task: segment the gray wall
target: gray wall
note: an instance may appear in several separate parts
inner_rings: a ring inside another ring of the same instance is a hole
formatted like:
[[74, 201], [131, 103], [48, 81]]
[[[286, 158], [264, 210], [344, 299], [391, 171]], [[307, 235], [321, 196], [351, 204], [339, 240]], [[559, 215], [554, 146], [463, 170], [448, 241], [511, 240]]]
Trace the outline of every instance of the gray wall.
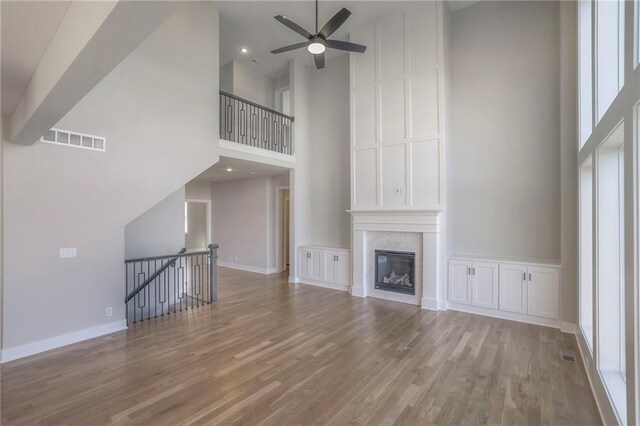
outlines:
[[267, 176], [211, 183], [212, 217], [212, 240], [220, 246], [218, 253], [220, 263], [235, 264], [257, 269], [262, 272], [272, 272], [275, 268], [275, 255], [276, 187], [288, 185], [287, 174], [279, 176]]
[[[108, 148], [104, 153], [37, 143], [29, 147], [3, 143], [4, 245], [11, 248], [5, 255], [4, 284], [4, 322], [3, 349], [17, 346], [113, 322], [124, 320], [124, 226], [218, 161], [218, 15], [216, 9], [206, 3], [190, 3], [183, 6], [77, 104], [56, 127], [105, 136]], [[59, 259], [59, 248], [78, 247], [77, 258]], [[112, 306], [112, 318], [106, 317], [104, 308]]]
[[130, 258], [172, 254], [178, 252], [185, 244], [184, 225], [184, 213], [185, 189], [182, 187], [144, 213], [133, 221], [125, 226], [125, 258]]
[[462, 9], [452, 14], [452, 83], [452, 131], [447, 153], [447, 213], [448, 253], [543, 259], [560, 259], [560, 186], [559, 73], [559, 7], [557, 2], [506, 2], [484, 1]]
[[343, 247], [350, 247], [350, 216], [347, 212], [350, 206], [350, 144], [349, 73], [349, 56], [345, 54], [327, 62], [325, 69], [312, 72], [311, 77], [311, 134], [310, 149], [312, 161], [310, 165], [310, 184], [312, 189], [311, 206], [311, 242], [315, 244]]
[[185, 247], [190, 250], [195, 249], [203, 249], [207, 247], [207, 204], [199, 202], [187, 202], [187, 219], [188, 227], [186, 235], [184, 235]]

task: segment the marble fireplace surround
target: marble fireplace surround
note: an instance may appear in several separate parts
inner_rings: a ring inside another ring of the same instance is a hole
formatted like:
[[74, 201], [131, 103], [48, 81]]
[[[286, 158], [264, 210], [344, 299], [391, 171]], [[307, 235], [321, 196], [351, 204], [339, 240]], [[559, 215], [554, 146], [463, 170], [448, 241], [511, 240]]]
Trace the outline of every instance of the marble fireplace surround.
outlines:
[[[374, 297], [417, 305], [424, 309], [439, 310], [438, 300], [442, 300], [438, 284], [442, 275], [442, 258], [440, 232], [439, 211], [424, 210], [418, 211], [351, 211], [352, 219], [352, 278], [351, 295], [358, 297]], [[380, 249], [415, 252], [416, 256], [416, 296], [374, 289], [374, 249]]]

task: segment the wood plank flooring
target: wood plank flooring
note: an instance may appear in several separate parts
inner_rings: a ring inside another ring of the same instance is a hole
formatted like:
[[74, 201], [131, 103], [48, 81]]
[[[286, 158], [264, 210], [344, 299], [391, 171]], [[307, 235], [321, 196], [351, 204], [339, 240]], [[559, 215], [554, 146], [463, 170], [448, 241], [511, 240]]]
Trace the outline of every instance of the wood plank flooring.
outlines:
[[[451, 311], [439, 312], [424, 311], [414, 306], [374, 299], [359, 299], [342, 292], [303, 285], [289, 285], [281, 275], [266, 276], [220, 268], [219, 304], [143, 323], [128, 330], [2, 365], [2, 424], [61, 424], [84, 425], [119, 424], [237, 424], [256, 425], [323, 424], [340, 425], [349, 423], [366, 425], [483, 424], [533, 425], [538, 424], [601, 424], [573, 336], [558, 330]], [[576, 355], [578, 363], [560, 361], [563, 353]]]

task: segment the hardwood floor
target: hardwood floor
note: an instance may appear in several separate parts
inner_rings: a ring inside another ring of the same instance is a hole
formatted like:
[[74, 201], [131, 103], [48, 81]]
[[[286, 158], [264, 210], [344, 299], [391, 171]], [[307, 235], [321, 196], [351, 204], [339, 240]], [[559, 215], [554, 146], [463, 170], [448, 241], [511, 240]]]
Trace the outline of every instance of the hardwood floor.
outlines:
[[[359, 299], [342, 292], [303, 285], [289, 285], [282, 276], [266, 276], [220, 268], [219, 304], [143, 323], [124, 331], [2, 365], [2, 424], [226, 424], [450, 424], [600, 424], [600, 420], [573, 337], [558, 330], [451, 311], [439, 312], [424, 311], [414, 306], [374, 299]], [[578, 363], [562, 362], [561, 354], [575, 354]]]

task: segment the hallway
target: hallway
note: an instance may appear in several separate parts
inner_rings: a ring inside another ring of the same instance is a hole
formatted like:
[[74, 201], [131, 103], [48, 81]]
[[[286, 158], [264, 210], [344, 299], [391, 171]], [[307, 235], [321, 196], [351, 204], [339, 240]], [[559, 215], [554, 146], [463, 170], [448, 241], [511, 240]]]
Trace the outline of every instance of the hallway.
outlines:
[[584, 425], [600, 423], [582, 364], [561, 361], [561, 354], [578, 355], [574, 337], [559, 330], [452, 311], [434, 312], [395, 302], [350, 297], [347, 293], [304, 285], [290, 285], [280, 274], [270, 276], [219, 268], [219, 303], [139, 324], [124, 331], [2, 365], [2, 424], [174, 424], [178, 423], [297, 424], [405, 424], [454, 423], [551, 424], [568, 423]]

